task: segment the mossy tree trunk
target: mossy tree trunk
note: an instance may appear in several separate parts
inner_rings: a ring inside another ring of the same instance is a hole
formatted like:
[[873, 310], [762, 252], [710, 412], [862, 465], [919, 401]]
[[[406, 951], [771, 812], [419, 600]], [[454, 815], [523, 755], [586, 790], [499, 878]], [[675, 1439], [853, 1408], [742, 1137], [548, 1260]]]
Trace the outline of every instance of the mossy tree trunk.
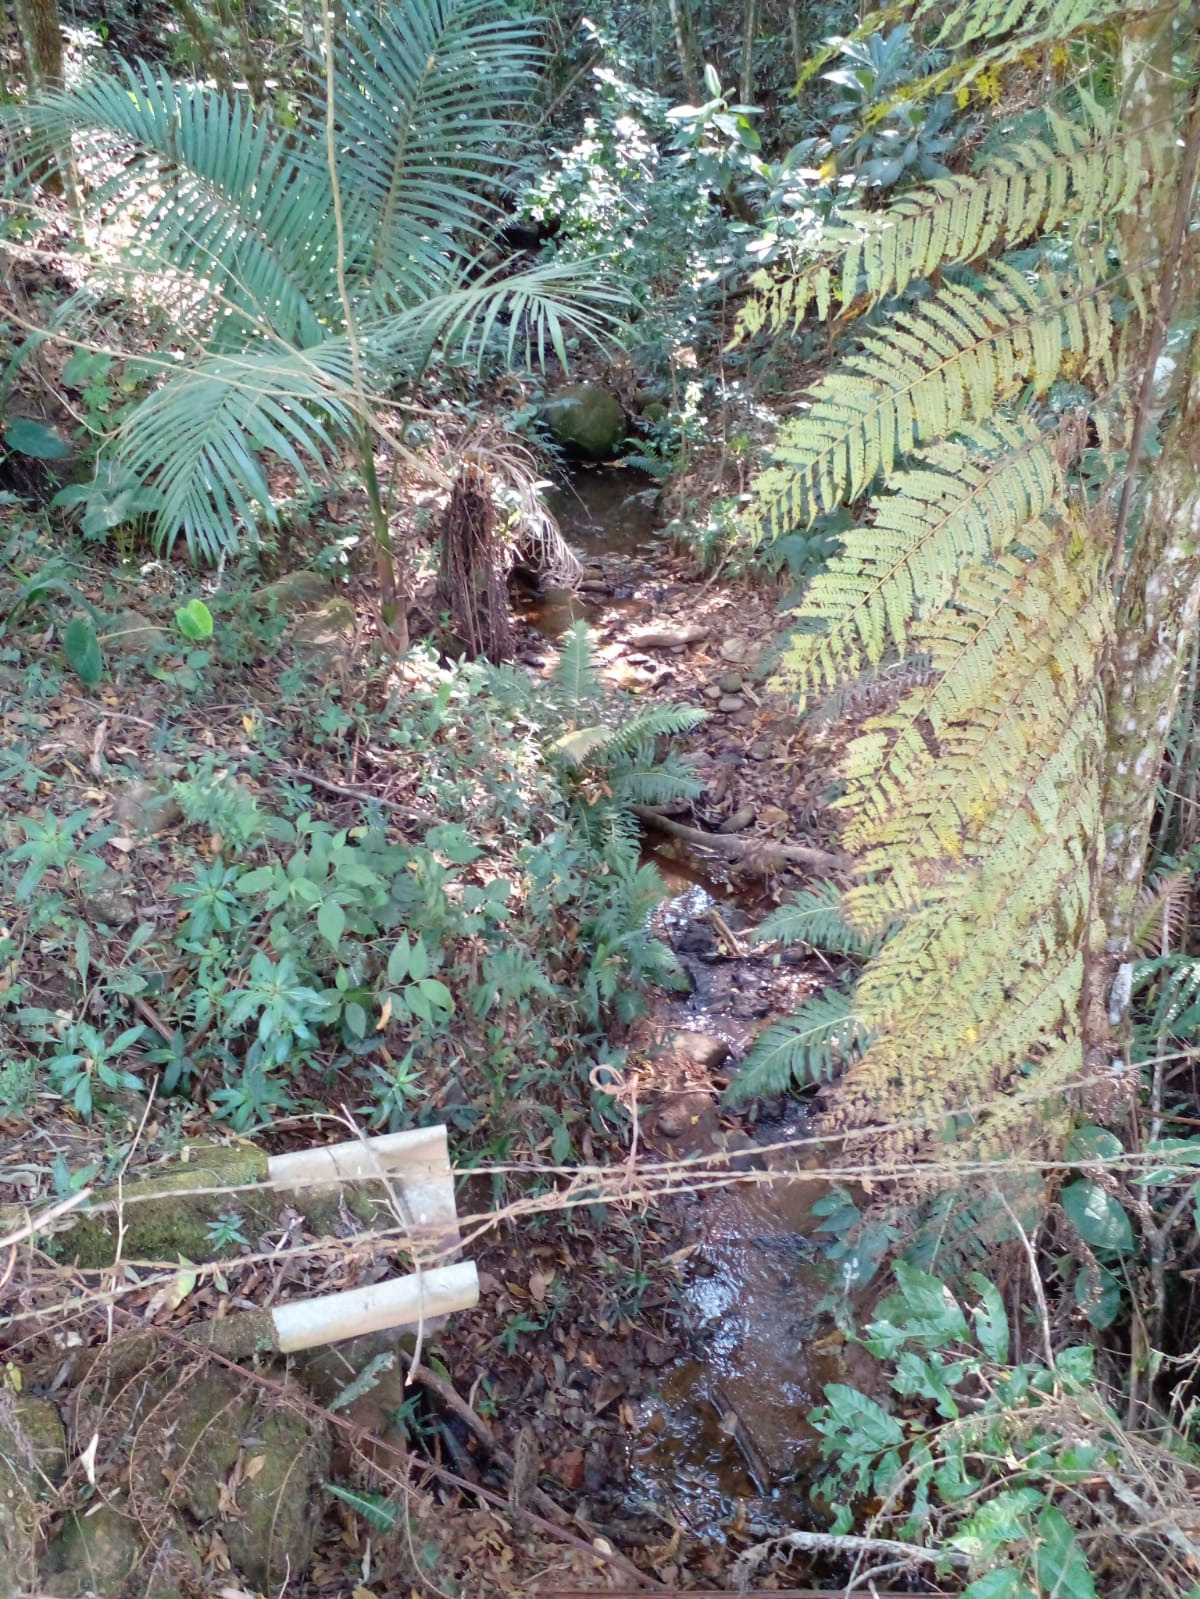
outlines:
[[[1113, 1121], [1130, 1107], [1138, 1086], [1131, 1062], [1131, 982], [1136, 908], [1145, 874], [1163, 758], [1191, 657], [1200, 604], [1200, 336], [1194, 331], [1178, 362], [1170, 400], [1171, 414], [1157, 460], [1147, 468], [1145, 447], [1164, 374], [1161, 358], [1173, 309], [1191, 314], [1182, 286], [1195, 287], [1197, 262], [1189, 230], [1200, 150], [1200, 108], [1194, 98], [1176, 186], [1146, 184], [1126, 223], [1124, 242], [1128, 270], [1158, 264], [1156, 316], [1147, 344], [1142, 390], [1130, 425], [1127, 475], [1113, 532], [1118, 605], [1105, 682], [1107, 725], [1102, 782], [1103, 839], [1098, 841], [1095, 902], [1098, 932], [1089, 956], [1082, 1017], [1090, 1112]], [[1147, 0], [1140, 0], [1128, 17], [1123, 47], [1127, 117], [1133, 133], [1177, 125], [1175, 61], [1178, 43], [1174, 19]], [[1137, 532], [1124, 567], [1127, 522], [1133, 520]]]

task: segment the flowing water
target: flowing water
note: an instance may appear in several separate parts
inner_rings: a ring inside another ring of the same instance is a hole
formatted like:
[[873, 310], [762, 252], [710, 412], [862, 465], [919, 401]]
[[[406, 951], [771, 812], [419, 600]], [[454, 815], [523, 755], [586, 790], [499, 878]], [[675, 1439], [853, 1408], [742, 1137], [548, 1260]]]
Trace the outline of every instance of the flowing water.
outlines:
[[[806, 1176], [794, 1150], [745, 1154], [754, 1166], [741, 1181], [681, 1200], [681, 1224], [695, 1244], [684, 1268], [683, 1289], [698, 1331], [692, 1351], [663, 1375], [656, 1393], [641, 1407], [641, 1436], [633, 1451], [633, 1499], [695, 1534], [720, 1540], [728, 1528], [797, 1526], [811, 1520], [807, 1487], [819, 1462], [818, 1437], [808, 1417], [826, 1382], [847, 1379], [847, 1350], [817, 1310], [829, 1287], [813, 1246], [813, 1204], [827, 1191], [821, 1179]], [[534, 597], [525, 618], [542, 637], [554, 639], [579, 616], [599, 624], [629, 613], [634, 597], [654, 592], [657, 527], [655, 490], [635, 474], [608, 469], [579, 473], [552, 505], [564, 535], [586, 566], [580, 594], [557, 590]], [[657, 912], [656, 928], [675, 948], [694, 982], [690, 997], [664, 1009], [660, 1022], [722, 1037], [739, 1052], [762, 1021], [762, 1006], [753, 1002], [765, 968], [762, 959], [723, 959], [706, 927], [713, 907], [736, 929], [760, 910], [694, 857], [650, 839], [645, 854], [658, 865], [672, 898]], [[804, 1136], [804, 1115], [799, 1112], [754, 1134], [764, 1146]]]

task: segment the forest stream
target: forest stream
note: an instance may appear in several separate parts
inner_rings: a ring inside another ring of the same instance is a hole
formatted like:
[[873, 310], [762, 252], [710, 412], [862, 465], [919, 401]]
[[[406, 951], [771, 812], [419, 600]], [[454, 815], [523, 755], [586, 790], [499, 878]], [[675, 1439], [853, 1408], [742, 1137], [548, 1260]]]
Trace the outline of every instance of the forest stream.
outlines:
[[[745, 1178], [676, 1200], [689, 1245], [682, 1290], [696, 1334], [692, 1350], [661, 1373], [656, 1392], [641, 1404], [631, 1462], [630, 1510], [658, 1509], [692, 1536], [722, 1542], [726, 1528], [774, 1530], [811, 1523], [808, 1489], [818, 1462], [818, 1436], [808, 1418], [825, 1382], [846, 1379], [847, 1346], [836, 1335], [822, 1339], [821, 1302], [829, 1289], [812, 1239], [814, 1203], [828, 1191], [824, 1181], [784, 1174], [821, 1164], [820, 1153], [780, 1146], [805, 1138], [807, 1115], [795, 1106], [758, 1120], [749, 1133], [722, 1128], [715, 1091], [692, 1082], [661, 1098], [649, 1120], [649, 1140], [656, 1151], [684, 1157], [737, 1147]], [[722, 866], [648, 834], [642, 857], [657, 866], [671, 895], [654, 916], [655, 931], [671, 945], [689, 980], [689, 992], [676, 1000], [666, 996], [648, 1025], [680, 1053], [680, 1035], [694, 1035], [701, 1055], [718, 1040], [735, 1063], [766, 1023], [785, 1011], [797, 981], [761, 954], [732, 952], [721, 933], [751, 929], [768, 908], [761, 883], [733, 884]], [[530, 598], [523, 617], [538, 634], [553, 640], [582, 616], [605, 641], [640, 611], [639, 597], [661, 593], [662, 545], [656, 490], [635, 474], [613, 470], [580, 472], [551, 501], [565, 537], [586, 568], [579, 594], [554, 589]]]

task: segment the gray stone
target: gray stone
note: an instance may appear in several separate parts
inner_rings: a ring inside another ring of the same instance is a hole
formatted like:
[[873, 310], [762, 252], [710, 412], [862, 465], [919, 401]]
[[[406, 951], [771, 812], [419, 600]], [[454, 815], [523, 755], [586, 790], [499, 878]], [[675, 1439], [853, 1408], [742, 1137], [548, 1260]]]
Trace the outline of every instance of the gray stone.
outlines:
[[119, 656], [134, 656], [143, 654], [166, 638], [166, 630], [136, 610], [127, 608], [100, 622], [97, 629], [97, 636], [107, 654]]
[[139, 919], [135, 898], [128, 892], [128, 879], [116, 873], [105, 873], [92, 888], [83, 895], [82, 907], [88, 920], [102, 923], [111, 927], [122, 928], [132, 925]]
[[627, 419], [619, 400], [608, 390], [593, 384], [574, 384], [561, 389], [544, 403], [542, 413], [553, 439], [563, 447], [588, 459], [600, 461], [611, 458], [626, 435]]
[[327, 601], [321, 608], [298, 618], [289, 630], [288, 639], [301, 655], [323, 670], [337, 669], [349, 663], [352, 651], [351, 642], [356, 619], [353, 607], [346, 599], [335, 597]]
[[73, 1511], [69, 1512], [57, 1537], [50, 1547], [43, 1562], [42, 1590], [60, 1599], [84, 1599], [85, 1595], [96, 1594], [101, 1599], [123, 1599], [129, 1591], [129, 1581], [144, 1557], [145, 1547], [137, 1522], [106, 1504], [89, 1514]]
[[743, 687], [743, 679], [741, 675], [736, 673], [728, 673], [721, 676], [718, 681], [721, 692], [732, 695], [740, 693]]
[[745, 660], [749, 652], [750, 646], [746, 639], [738, 637], [732, 637], [722, 641], [719, 648], [720, 655], [723, 660], [733, 663], [740, 663]]
[[112, 806], [112, 820], [126, 834], [132, 836], [144, 836], [156, 833], [176, 825], [184, 819], [182, 809], [172, 793], [161, 791], [149, 782], [139, 779], [128, 783], [114, 794]]
[[331, 588], [327, 578], [308, 569], [300, 569], [284, 575], [261, 588], [254, 594], [254, 600], [260, 607], [290, 616], [319, 608], [330, 598]]
[[733, 713], [745, 709], [745, 701], [739, 696], [723, 694], [718, 703], [719, 710], [724, 713]]
[[686, 1061], [701, 1070], [711, 1071], [719, 1069], [730, 1056], [730, 1048], [724, 1039], [705, 1033], [689, 1030], [679, 1030], [671, 1035], [667, 1046], [674, 1059]]
[[722, 696], [722, 691], [716, 684], [708, 684], [701, 690], [704, 697], [712, 701], [718, 701]]

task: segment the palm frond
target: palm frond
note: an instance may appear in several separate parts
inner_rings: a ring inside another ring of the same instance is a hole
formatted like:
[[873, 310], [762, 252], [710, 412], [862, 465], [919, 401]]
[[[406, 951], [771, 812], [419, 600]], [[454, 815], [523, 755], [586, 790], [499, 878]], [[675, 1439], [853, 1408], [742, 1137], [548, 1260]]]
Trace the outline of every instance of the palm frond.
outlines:
[[69, 134], [87, 135], [96, 150], [97, 182], [85, 191], [89, 208], [108, 222], [126, 212], [137, 225], [125, 258], [132, 272], [181, 274], [197, 298], [192, 311], [202, 316], [219, 311], [218, 336], [225, 349], [269, 331], [294, 344], [317, 341], [336, 296], [333, 225], [327, 173], [310, 152], [255, 120], [251, 102], [191, 84], [176, 84], [145, 63], [137, 63], [51, 92], [22, 110], [36, 146], [62, 149]]
[[544, 369], [553, 357], [568, 370], [567, 338], [572, 335], [602, 343], [630, 302], [620, 287], [602, 279], [594, 262], [552, 261], [506, 277], [500, 267], [468, 284], [461, 282], [416, 305], [383, 318], [369, 329], [372, 349], [380, 360], [421, 365], [428, 351], [437, 344], [455, 348], [463, 358], [481, 363], [489, 351], [499, 351], [508, 365]]
[[367, 226], [353, 229], [356, 239], [371, 241], [362, 261], [367, 298], [379, 308], [411, 304], [445, 279], [450, 259], [466, 260], [497, 208], [479, 199], [477, 178], [510, 165], [508, 149], [520, 108], [532, 92], [540, 59], [534, 18], [496, 6], [493, 0], [408, 0], [403, 4], [348, 6], [338, 27], [335, 58], [338, 156], [343, 192], [354, 200], [355, 216]]
[[240, 526], [253, 527], [260, 516], [269, 523], [275, 517], [274, 500], [260, 457], [268, 450], [307, 482], [310, 468], [325, 468], [353, 424], [350, 353], [344, 341], [328, 340], [311, 351], [214, 356], [181, 373], [147, 399], [130, 417], [118, 439], [117, 458], [144, 480], [152, 482], [162, 499], [155, 523], [155, 544], [166, 549], [181, 535], [192, 554], [210, 560], [235, 546]]

